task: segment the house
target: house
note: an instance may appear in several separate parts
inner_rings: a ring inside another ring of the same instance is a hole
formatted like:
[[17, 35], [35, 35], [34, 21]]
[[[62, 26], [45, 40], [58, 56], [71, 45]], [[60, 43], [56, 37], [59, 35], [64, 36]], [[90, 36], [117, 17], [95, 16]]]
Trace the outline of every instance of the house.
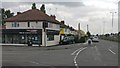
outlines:
[[73, 28], [64, 24], [66, 23], [63, 21], [61, 21], [60, 32], [60, 40], [61, 40], [66, 36], [70, 35], [74, 36], [77, 35], [77, 31]]
[[32, 40], [32, 42], [34, 45], [41, 46], [49, 46], [59, 44], [60, 36], [59, 37], [60, 26], [60, 22], [56, 20], [56, 16], [54, 15], [52, 15], [50, 16], [44, 13], [38, 9], [31, 9], [29, 10], [28, 10], [24, 12], [20, 13], [22, 12], [17, 12], [17, 15], [14, 16], [6, 19], [4, 21], [6, 24], [6, 29], [3, 29], [3, 34], [4, 38], [3, 39], [3, 43], [16, 44], [27, 44], [28, 40]]

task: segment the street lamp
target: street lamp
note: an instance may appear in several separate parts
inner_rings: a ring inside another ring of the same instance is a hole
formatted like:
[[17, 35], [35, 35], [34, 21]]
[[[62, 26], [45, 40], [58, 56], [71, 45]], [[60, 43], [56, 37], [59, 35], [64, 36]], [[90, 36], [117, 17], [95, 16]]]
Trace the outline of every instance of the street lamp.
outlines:
[[113, 26], [114, 18], [114, 14], [118, 12], [110, 12], [112, 15], [112, 33], [113, 31]]

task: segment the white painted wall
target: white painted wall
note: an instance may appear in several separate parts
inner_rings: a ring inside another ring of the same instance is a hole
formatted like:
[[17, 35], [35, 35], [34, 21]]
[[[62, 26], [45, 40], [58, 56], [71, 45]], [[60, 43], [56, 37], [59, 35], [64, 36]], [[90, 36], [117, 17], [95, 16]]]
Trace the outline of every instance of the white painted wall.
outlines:
[[12, 27], [12, 23], [14, 22], [6, 22], [6, 29], [26, 29], [27, 27], [27, 22], [19, 22], [19, 27]]
[[[12, 27], [12, 23], [14, 22], [6, 22], [6, 29], [42, 29], [43, 23], [44, 22], [36, 22], [38, 23], [34, 22], [30, 22], [30, 27], [28, 27], [28, 22], [16, 22], [19, 23], [19, 27]], [[57, 30], [60, 30], [60, 25], [59, 24], [49, 23], [48, 25], [48, 28], [45, 29]], [[50, 25], [52, 25], [52, 27], [49, 26]]]
[[54, 35], [54, 40], [52, 41], [48, 41], [46, 39], [47, 43], [46, 41], [46, 46], [50, 46], [59, 44], [60, 36], [58, 35]]
[[[60, 39], [60, 35], [54, 35], [54, 40], [52, 41], [47, 41], [47, 37], [46, 35], [46, 39], [47, 43], [46, 41], [46, 46], [50, 46], [59, 44]], [[49, 23], [48, 26], [49, 27], [45, 29], [56, 30], [60, 30], [60, 25], [59, 24]], [[50, 26], [49, 25], [52, 25], [52, 27]]]
[[32, 27], [34, 29], [42, 29], [42, 22], [30, 22], [30, 27]]
[[[42, 46], [46, 46], [45, 45], [44, 41], [45, 43], [44, 38], [46, 41], [46, 45], [49, 46], [59, 44], [60, 36], [58, 35], [54, 35], [54, 40], [52, 41], [47, 41], [47, 35], [45, 33], [46, 37], [45, 39], [44, 37], [44, 33], [42, 27], [42, 22], [36, 22], [38, 23], [34, 22], [30, 22], [30, 27], [28, 27], [28, 22], [19, 22], [19, 27], [12, 27], [12, 23], [14, 22], [6, 22], [6, 29], [42, 29]], [[56, 30], [60, 30], [60, 25], [59, 24], [49, 23], [53, 25], [54, 26], [50, 27], [49, 27], [45, 29]]]
[[6, 29], [42, 29], [42, 22], [36, 22], [38, 23], [34, 22], [30, 22], [30, 27], [28, 27], [28, 22], [17, 22], [19, 23], [19, 27], [12, 27], [12, 23], [14, 22], [6, 22]]
[[60, 25], [59, 24], [49, 23], [48, 21], [48, 28], [45, 29], [57, 30], [60, 30]]

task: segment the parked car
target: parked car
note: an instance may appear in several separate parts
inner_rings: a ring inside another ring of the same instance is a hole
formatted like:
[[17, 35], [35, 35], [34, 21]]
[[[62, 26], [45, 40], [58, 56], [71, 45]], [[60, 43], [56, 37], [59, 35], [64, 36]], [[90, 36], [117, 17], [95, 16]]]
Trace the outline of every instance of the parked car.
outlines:
[[75, 43], [75, 40], [73, 36], [67, 36], [63, 38], [64, 39], [60, 41], [59, 44], [70, 44]]
[[95, 36], [92, 38], [92, 42], [99, 42], [99, 40], [97, 36]]

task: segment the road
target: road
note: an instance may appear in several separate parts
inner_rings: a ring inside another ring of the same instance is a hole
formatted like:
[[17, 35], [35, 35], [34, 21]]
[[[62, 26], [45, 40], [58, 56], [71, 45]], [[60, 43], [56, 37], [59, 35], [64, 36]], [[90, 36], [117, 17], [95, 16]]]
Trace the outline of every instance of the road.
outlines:
[[118, 66], [118, 43], [116, 42], [107, 41], [103, 40], [99, 40], [101, 41], [97, 43], [92, 43], [94, 44], [90, 45], [83, 43], [67, 45], [58, 46], [50, 47], [30, 47], [10, 46], [4, 46], [2, 47], [3, 51], [3, 55], [2, 53], [3, 59], [3, 66], [48, 66], [52, 67], [57, 66], [75, 66], [75, 68], [80, 68], [77, 66]]

